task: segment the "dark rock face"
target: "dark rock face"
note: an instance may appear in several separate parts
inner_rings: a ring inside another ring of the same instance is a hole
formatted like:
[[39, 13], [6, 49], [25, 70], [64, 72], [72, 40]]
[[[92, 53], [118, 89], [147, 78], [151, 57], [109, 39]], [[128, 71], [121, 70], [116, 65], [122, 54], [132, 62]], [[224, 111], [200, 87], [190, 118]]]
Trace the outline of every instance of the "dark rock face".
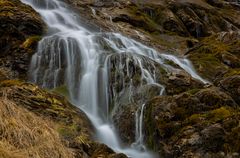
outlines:
[[[171, 74], [164, 72], [161, 67], [157, 67], [157, 71], [162, 72], [157, 75], [158, 81], [166, 86], [165, 96], [153, 98], [159, 94], [153, 92], [154, 87], [149, 93], [146, 87], [141, 90], [137, 88], [139, 84], [139, 76], [135, 75], [139, 69], [133, 65], [133, 70], [137, 71], [132, 76], [135, 86], [135, 91], [134, 101], [124, 101], [129, 96], [128, 91], [123, 89], [121, 81], [112, 79], [111, 83], [119, 92], [124, 91], [124, 95], [119, 98], [121, 103], [113, 116], [116, 127], [123, 141], [130, 144], [134, 139], [135, 110], [142, 105], [142, 100], [149, 100], [145, 110], [145, 139], [148, 147], [157, 151], [164, 157], [239, 157], [239, 141], [233, 139], [233, 135], [239, 130], [237, 125], [239, 116], [239, 73], [240, 49], [239, 37], [240, 21], [239, 17], [240, 11], [239, 5], [237, 1], [193, 0], [180, 1], [174, 0], [166, 0], [132, 1], [120, 0], [112, 2], [100, 0], [97, 3], [89, 0], [78, 1], [74, 0], [67, 0], [70, 4], [79, 10], [81, 14], [86, 15], [86, 19], [100, 26], [106, 30], [115, 30], [138, 40], [159, 50], [168, 50], [177, 54], [185, 54], [192, 62], [195, 68], [200, 75], [210, 81], [215, 86], [203, 88], [203, 84], [191, 78], [188, 74], [181, 72], [175, 72]], [[118, 72], [114, 71], [113, 73], [116, 77]], [[129, 121], [126, 123], [120, 123], [123, 121]], [[91, 12], [93, 8], [96, 12]], [[229, 140], [233, 140], [231, 144]]]
[[230, 93], [230, 94], [235, 101], [239, 104], [240, 104], [240, 76], [238, 75], [233, 75], [235, 76], [231, 76], [226, 78], [221, 81], [220, 82], [220, 86], [229, 93]]
[[[85, 0], [81, 1], [73, 0], [67, 0], [70, 4], [76, 8], [89, 20], [107, 30], [115, 30], [121, 32], [145, 43], [160, 49], [175, 50], [177, 49], [181, 53], [188, 49], [187, 39], [191, 41], [195, 38], [204, 37], [220, 32], [239, 31], [240, 27], [239, 19], [240, 9], [238, 2], [217, 1], [189, 0], [185, 1], [171, 0], [164, 0], [160, 1], [156, 0], [144, 1], [129, 1], [125, 0], [109, 1], [106, 2], [102, 0], [97, 1]], [[135, 34], [137, 30], [140, 34]], [[93, 14], [92, 9], [96, 10]]]
[[[156, 150], [164, 157], [186, 157], [190, 156], [205, 157], [209, 155], [213, 157], [223, 157], [227, 155], [239, 155], [239, 150], [232, 144], [236, 144], [240, 143], [238, 138], [231, 144], [228, 139], [233, 135], [235, 129], [238, 129], [236, 122], [239, 122], [239, 109], [236, 105], [235, 101], [227, 94], [223, 92], [219, 89], [214, 87], [204, 89], [195, 91], [190, 91], [174, 96], [166, 96], [156, 97], [147, 103], [145, 113], [145, 136], [148, 146]], [[233, 149], [229, 153], [229, 148]]]
[[41, 35], [45, 32], [45, 26], [39, 14], [35, 12], [32, 8], [28, 6], [23, 4], [18, 0], [11, 0], [13, 1], [6, 0], [2, 0], [0, 4], [0, 36], [1, 34], [0, 41], [0, 61], [1, 67], [13, 72], [12, 77], [16, 77], [25, 78], [31, 56], [34, 53], [37, 46], [37, 42], [41, 39]]
[[129, 105], [124, 105], [120, 106], [113, 117], [114, 123], [119, 135], [121, 139], [124, 143], [129, 144], [133, 143], [135, 140], [135, 126], [137, 106], [135, 105], [131, 105], [127, 104]]

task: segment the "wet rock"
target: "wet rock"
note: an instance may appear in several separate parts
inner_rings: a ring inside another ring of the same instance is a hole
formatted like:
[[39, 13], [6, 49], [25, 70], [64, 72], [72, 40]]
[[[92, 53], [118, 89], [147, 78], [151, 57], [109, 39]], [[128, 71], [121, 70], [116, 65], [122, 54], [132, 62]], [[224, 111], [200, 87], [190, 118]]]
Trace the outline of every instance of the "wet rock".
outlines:
[[[136, 119], [140, 119], [136, 117], [137, 112], [140, 113], [140, 111], [139, 111], [142, 107], [146, 100], [148, 100], [154, 97], [159, 95], [162, 89], [162, 88], [152, 85], [145, 85], [139, 88], [135, 90], [134, 89], [131, 97], [126, 103], [126, 99], [122, 99], [125, 97], [123, 96], [120, 97], [118, 103], [115, 103], [115, 108], [112, 112], [113, 121], [117, 131], [118, 132], [120, 137], [123, 142], [129, 145], [136, 141]], [[127, 94], [128, 98], [130, 97]]]
[[135, 105], [127, 104], [129, 105], [124, 105], [120, 106], [114, 114], [113, 117], [113, 121], [116, 129], [122, 141], [127, 144], [132, 144], [135, 140], [135, 131], [136, 113], [138, 107]]
[[[136, 125], [136, 112], [149, 100], [155, 97], [160, 95], [161, 93], [169, 95], [173, 95], [192, 90], [192, 93], [194, 90], [198, 90], [203, 87], [203, 84], [195, 79], [194, 79], [188, 74], [179, 69], [179, 66], [173, 63], [168, 62], [167, 64], [172, 66], [176, 68], [176, 71], [168, 74], [160, 65], [155, 65], [154, 69], [157, 81], [164, 85], [164, 86], [157, 85], [153, 84], [146, 84], [145, 80], [141, 79], [141, 71], [140, 67], [132, 62], [130, 57], [126, 59], [128, 59], [128, 66], [126, 66], [125, 60], [123, 60], [126, 56], [121, 56], [121, 58], [116, 58], [116, 56], [112, 62], [110, 81], [111, 85], [111, 90], [113, 93], [113, 100], [111, 104], [111, 109], [112, 115], [116, 129], [118, 132], [122, 141], [127, 144], [131, 144], [135, 141]], [[144, 67], [151, 67], [153, 63], [145, 59]], [[193, 104], [194, 104], [197, 99], [192, 99]], [[161, 133], [169, 133], [171, 131], [165, 131]], [[167, 111], [165, 117], [172, 117], [167, 115]], [[117, 66], [121, 63], [121, 67]], [[129, 83], [129, 78], [132, 80]], [[125, 121], [127, 123], [121, 123]], [[122, 59], [123, 63], [120, 62]], [[117, 69], [119, 67], [122, 69]], [[181, 117], [180, 115], [177, 117]], [[187, 97], [190, 98], [191, 96]]]

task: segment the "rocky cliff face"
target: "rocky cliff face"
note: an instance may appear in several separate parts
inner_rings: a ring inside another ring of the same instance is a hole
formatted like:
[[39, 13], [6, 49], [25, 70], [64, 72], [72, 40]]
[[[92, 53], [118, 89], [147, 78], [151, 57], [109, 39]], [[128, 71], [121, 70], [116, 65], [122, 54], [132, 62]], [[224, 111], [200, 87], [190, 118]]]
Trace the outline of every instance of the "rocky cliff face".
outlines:
[[[240, 24], [240, 5], [238, 1], [192, 0], [164, 0], [134, 1], [120, 0], [116, 1], [106, 0], [95, 1], [85, 0], [81, 1], [73, 0], [67, 0], [71, 5], [78, 9], [80, 13], [86, 15], [86, 23], [94, 23], [106, 30], [112, 30], [120, 32], [155, 48], [163, 52], [167, 51], [175, 54], [187, 56], [192, 62], [199, 74], [211, 82], [211, 85], [202, 85], [196, 82], [188, 76], [181, 73], [173, 74], [166, 74], [163, 72], [160, 78], [162, 82], [166, 85], [166, 96], [156, 97], [154, 88], [148, 88], [136, 92], [136, 100], [132, 102], [122, 103], [119, 109], [114, 116], [114, 121], [122, 139], [127, 143], [134, 141], [135, 118], [135, 112], [140, 99], [144, 98], [149, 100], [145, 107], [144, 125], [145, 141], [149, 148], [153, 149], [164, 157], [239, 157], [239, 139], [237, 134], [239, 121], [239, 86], [240, 40], [239, 34]], [[137, 83], [138, 77], [136, 76], [133, 82]], [[113, 81], [114, 85], [121, 89], [118, 84]], [[121, 123], [123, 119], [126, 123]]]
[[180, 53], [184, 53], [188, 48], [193, 46], [197, 42], [196, 38], [205, 37], [220, 32], [227, 31], [239, 31], [240, 21], [239, 16], [240, 12], [239, 3], [230, 1], [198, 0], [192, 1], [194, 0], [161, 0], [163, 1], [155, 0], [142, 1], [134, 0], [124, 0], [110, 1], [101, 0], [97, 1], [87, 0], [80, 1], [76, 0], [68, 0], [70, 4], [77, 8], [78, 10], [88, 18], [89, 22], [97, 23], [98, 25], [107, 30], [119, 31], [136, 39], [162, 50], [166, 50]]
[[157, 97], [151, 100], [146, 107], [145, 116], [145, 128], [146, 140], [149, 146], [158, 151], [164, 157], [239, 157], [239, 136], [234, 134], [239, 130], [238, 124], [239, 122], [239, 106], [232, 98], [232, 97], [215, 87], [209, 88], [194, 90], [173, 96], [167, 96]]
[[[156, 87], [146, 87], [142, 89], [137, 89], [132, 102], [124, 102], [113, 116], [116, 127], [124, 143], [130, 143], [134, 141], [135, 133], [135, 112], [142, 99], [148, 100], [144, 110], [144, 138], [147, 145], [150, 149], [154, 150], [164, 157], [240, 157], [240, 143], [239, 130], [240, 82], [240, 5], [238, 1], [194, 0], [151, 0], [147, 1], [107, 0], [94, 1], [90, 0], [65, 0], [72, 6], [76, 8], [85, 19], [86, 25], [95, 24], [104, 30], [120, 32], [157, 49], [161, 52], [169, 52], [174, 54], [187, 56], [192, 62], [199, 74], [210, 81], [212, 85], [204, 85], [182, 72], [169, 74], [158, 68], [161, 73], [158, 77], [166, 86], [166, 92], [164, 96], [157, 96]], [[30, 157], [37, 155], [44, 157], [114, 157], [119, 158], [125, 156], [121, 154], [115, 154], [109, 147], [92, 141], [93, 128], [84, 113], [70, 104], [62, 95], [66, 95], [65, 88], [60, 88], [50, 92], [40, 88], [35, 85], [12, 79], [26, 79], [31, 55], [35, 52], [37, 43], [46, 31], [46, 26], [37, 13], [30, 7], [23, 4], [18, 0], [0, 0], [0, 103], [1, 107], [0, 114], [0, 157]], [[120, 91], [122, 90], [121, 83], [113, 79], [111, 84]], [[139, 76], [133, 74], [133, 82], [136, 87], [139, 83]], [[118, 76], [118, 72], [112, 71], [112, 76]], [[119, 63], [117, 56], [112, 65]], [[135, 72], [139, 69], [133, 65]], [[5, 148], [6, 144], [10, 148]]]

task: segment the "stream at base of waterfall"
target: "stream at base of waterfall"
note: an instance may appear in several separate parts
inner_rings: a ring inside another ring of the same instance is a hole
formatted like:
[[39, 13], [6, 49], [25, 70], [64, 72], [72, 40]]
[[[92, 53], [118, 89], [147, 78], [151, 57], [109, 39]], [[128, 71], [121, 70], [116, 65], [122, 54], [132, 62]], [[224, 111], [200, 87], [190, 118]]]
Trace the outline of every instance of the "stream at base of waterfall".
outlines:
[[[194, 70], [190, 62], [186, 59], [167, 54], [160, 53], [155, 50], [144, 45], [134, 40], [117, 33], [91, 31], [84, 27], [83, 23], [80, 19], [77, 14], [72, 11], [66, 4], [59, 0], [23, 0], [21, 1], [32, 6], [42, 17], [48, 27], [48, 33], [39, 43], [37, 52], [33, 55], [30, 67], [30, 80], [44, 87], [50, 88], [54, 88], [64, 84], [67, 88], [70, 94], [71, 102], [83, 110], [88, 116], [97, 130], [96, 136], [99, 141], [106, 144], [117, 152], [121, 152], [130, 157], [137, 158], [151, 158], [156, 156], [148, 151], [144, 144], [143, 127], [144, 129], [143, 118], [145, 103], [140, 104], [135, 114], [136, 122], [135, 140], [130, 147], [122, 147], [121, 143], [115, 130], [112, 122], [111, 113], [117, 104], [110, 108], [110, 106], [115, 98], [119, 97], [121, 92], [115, 91], [111, 83], [110, 77], [113, 71], [118, 73], [116, 80], [121, 80], [124, 90], [128, 89], [129, 93], [129, 100], [132, 100], [131, 95], [132, 87], [137, 87], [133, 83], [132, 77], [133, 73], [133, 65], [138, 68], [141, 82], [137, 86], [152, 85], [159, 87], [159, 95], [164, 95], [165, 86], [156, 80], [156, 65], [160, 66], [168, 72], [172, 72], [175, 68], [165, 62], [171, 60], [194, 78], [207, 84], [207, 81], [201, 78]], [[113, 62], [117, 58], [120, 62]], [[129, 78], [127, 81], [125, 78]]]

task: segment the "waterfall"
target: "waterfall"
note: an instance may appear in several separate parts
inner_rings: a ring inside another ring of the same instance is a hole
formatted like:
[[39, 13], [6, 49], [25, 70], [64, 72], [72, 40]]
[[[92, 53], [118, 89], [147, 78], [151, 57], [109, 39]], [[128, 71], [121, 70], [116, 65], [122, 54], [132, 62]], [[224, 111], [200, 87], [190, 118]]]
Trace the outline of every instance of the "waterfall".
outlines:
[[135, 141], [132, 145], [133, 147], [138, 149], [141, 150], [146, 150], [146, 148], [143, 141], [144, 141], [143, 134], [143, 117], [145, 104], [143, 104], [140, 109], [136, 111], [135, 118], [136, 116], [135, 123], [136, 130], [135, 133]]
[[[152, 85], [158, 87], [160, 96], [164, 93], [165, 86], [156, 80], [156, 75], [157, 65], [169, 72], [176, 68], [168, 65], [166, 61], [172, 61], [188, 73], [194, 78], [207, 84], [207, 81], [201, 78], [194, 70], [190, 62], [186, 59], [167, 54], [161, 54], [155, 50], [144, 45], [134, 40], [117, 33], [91, 31], [84, 27], [84, 22], [79, 18], [77, 14], [70, 10], [65, 3], [59, 0], [23, 0], [21, 1], [32, 6], [39, 13], [48, 26], [48, 33], [39, 43], [37, 52], [33, 55], [29, 72], [31, 81], [47, 88], [54, 88], [65, 84], [70, 94], [71, 102], [83, 110], [88, 116], [97, 130], [96, 134], [99, 140], [112, 148], [117, 152], [122, 152], [130, 157], [137, 158], [148, 158], [155, 157], [146, 150], [142, 150], [134, 145], [131, 147], [122, 147], [113, 125], [110, 113], [114, 113], [115, 104], [110, 109], [110, 103], [115, 103], [117, 104], [119, 98], [127, 94], [128, 100], [133, 100], [132, 95], [137, 87]], [[144, 146], [142, 129], [143, 125], [144, 103], [142, 103], [136, 115], [136, 140], [135, 144], [140, 144], [140, 146]], [[139, 82], [136, 82], [133, 78], [139, 75]]]

